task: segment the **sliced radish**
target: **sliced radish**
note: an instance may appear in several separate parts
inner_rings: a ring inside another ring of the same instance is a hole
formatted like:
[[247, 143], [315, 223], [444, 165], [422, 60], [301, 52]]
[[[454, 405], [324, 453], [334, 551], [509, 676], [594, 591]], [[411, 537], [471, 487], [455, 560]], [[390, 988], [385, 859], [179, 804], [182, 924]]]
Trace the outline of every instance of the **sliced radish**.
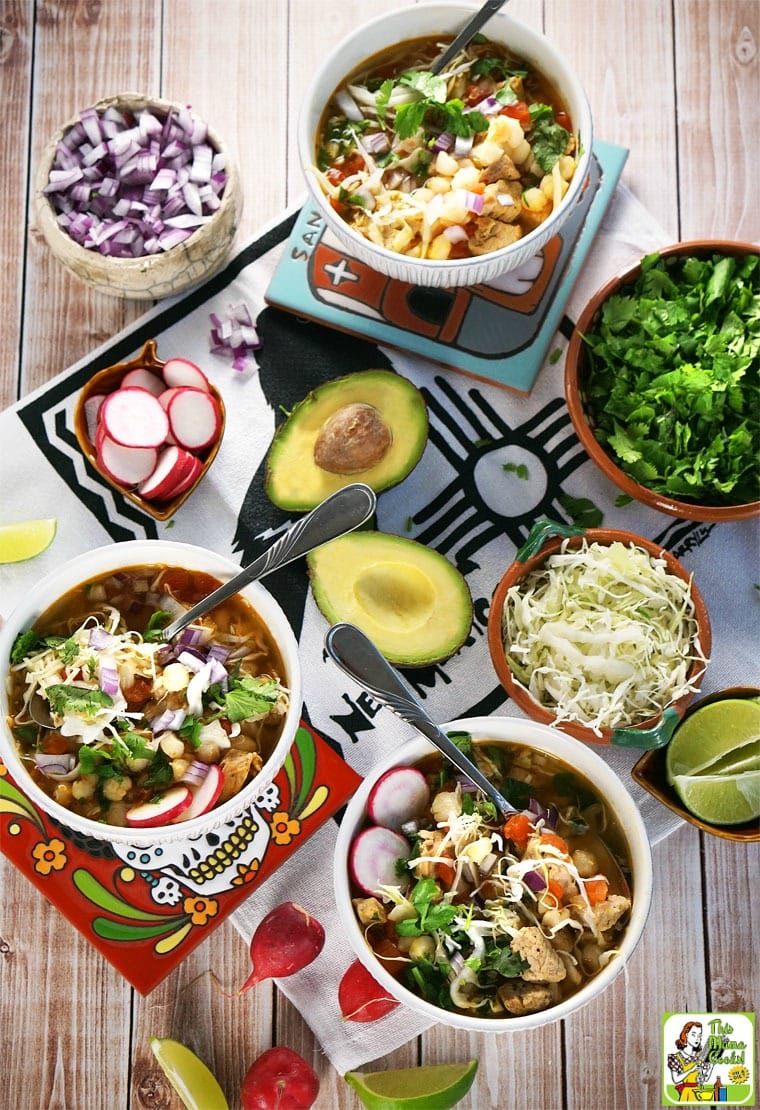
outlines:
[[179, 822], [188, 821], [209, 811], [214, 805], [218, 799], [224, 783], [224, 774], [221, 768], [215, 764], [210, 764], [205, 777], [200, 785], [194, 790], [191, 804], [180, 813], [174, 820]]
[[430, 791], [425, 777], [422, 772], [412, 767], [396, 767], [388, 771], [379, 778], [371, 790], [368, 801], [368, 814], [371, 820], [377, 824], [397, 831], [404, 822], [411, 820], [421, 815], [426, 809], [430, 799]]
[[410, 858], [411, 846], [405, 837], [390, 829], [379, 826], [371, 826], [358, 834], [351, 847], [349, 857], [350, 871], [355, 882], [366, 894], [375, 894], [382, 886], [399, 884], [396, 866], [398, 860]]
[[98, 465], [116, 482], [127, 487], [137, 486], [151, 475], [157, 463], [158, 453], [156, 447], [126, 447], [113, 441], [105, 431], [96, 433], [96, 445]]
[[167, 412], [171, 431], [178, 444], [190, 450], [203, 450], [215, 442], [219, 435], [222, 421], [220, 408], [212, 394], [191, 388], [180, 388], [170, 400]]
[[126, 388], [133, 387], [145, 389], [157, 397], [167, 388], [163, 379], [153, 372], [143, 368], [136, 368], [126, 373], [121, 382], [120, 388]]
[[173, 496], [176, 489], [191, 473], [197, 473], [194, 464], [202, 465], [195, 457], [183, 449], [173, 445], [164, 448], [160, 453], [153, 469], [139, 485], [137, 491], [139, 495], [148, 499], [165, 500]]
[[93, 394], [85, 400], [83, 407], [87, 434], [90, 441], [94, 443], [98, 425], [99, 412], [106, 395], [104, 394]]
[[109, 437], [117, 443], [129, 447], [158, 447], [163, 444], [169, 431], [169, 421], [166, 413], [156, 397], [145, 389], [132, 387], [118, 389], [107, 396], [101, 407], [100, 416]]
[[186, 387], [173, 387], [169, 388], [165, 388], [159, 396], [158, 398], [160, 403], [165, 410], [168, 410], [168, 407], [171, 400], [181, 388], [188, 388]]
[[209, 392], [209, 383], [207, 377], [197, 365], [184, 358], [171, 358], [164, 364], [162, 372], [165, 383], [170, 387], [180, 387], [185, 386], [203, 391]]
[[127, 811], [125, 815], [126, 821], [130, 826], [143, 828], [164, 825], [175, 820], [190, 807], [194, 799], [191, 790], [186, 785], [176, 785], [152, 801], [138, 804]]
[[187, 489], [195, 482], [203, 468], [202, 462], [195, 455], [190, 455], [191, 461], [190, 468], [184, 478], [180, 480], [168, 496], [175, 497], [182, 493]]

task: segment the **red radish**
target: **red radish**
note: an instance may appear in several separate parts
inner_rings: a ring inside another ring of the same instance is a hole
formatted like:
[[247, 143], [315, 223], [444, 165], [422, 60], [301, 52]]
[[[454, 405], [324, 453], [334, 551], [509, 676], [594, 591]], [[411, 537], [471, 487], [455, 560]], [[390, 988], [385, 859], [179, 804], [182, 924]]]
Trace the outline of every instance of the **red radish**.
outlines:
[[93, 394], [86, 399], [83, 406], [87, 435], [91, 442], [95, 443], [95, 437], [98, 425], [98, 417], [100, 408], [104, 400], [106, 395], [102, 394]]
[[307, 1110], [314, 1105], [319, 1091], [319, 1078], [309, 1064], [299, 1054], [283, 1046], [269, 1049], [254, 1061], [244, 1078], [241, 1090], [241, 1099], [243, 1110]]
[[182, 388], [188, 388], [186, 387], [172, 387], [170, 388], [165, 388], [159, 396], [158, 399], [164, 409], [167, 410], [170, 402], [174, 395]]
[[140, 484], [152, 473], [156, 465], [158, 453], [155, 447], [126, 447], [113, 441], [104, 431], [97, 436], [97, 456], [99, 465], [116, 482], [125, 486], [132, 487]]
[[169, 423], [167, 415], [155, 396], [142, 388], [129, 387], [117, 389], [106, 397], [100, 411], [100, 417], [110, 438], [121, 445], [131, 447], [160, 447], [164, 442], [169, 431]]
[[182, 493], [187, 489], [195, 482], [203, 468], [201, 461], [195, 456], [191, 455], [191, 464], [187, 474], [178, 484], [171, 493], [169, 497], [175, 497]]
[[368, 815], [375, 824], [398, 830], [405, 822], [421, 815], [427, 808], [430, 798], [430, 791], [424, 774], [414, 767], [397, 767], [389, 770], [379, 778], [371, 790], [368, 800]]
[[188, 387], [209, 392], [209, 383], [207, 377], [197, 365], [184, 358], [171, 358], [164, 364], [162, 372], [165, 383], [169, 387]]
[[221, 427], [221, 411], [213, 395], [193, 388], [180, 388], [170, 400], [167, 411], [171, 431], [178, 444], [190, 450], [202, 450], [210, 446], [218, 437]]
[[175, 818], [179, 822], [188, 821], [209, 811], [214, 805], [218, 799], [224, 783], [224, 774], [221, 768], [215, 764], [209, 764], [206, 774], [201, 784], [191, 792], [192, 796], [190, 804]]
[[398, 1006], [399, 1002], [376, 981], [360, 960], [356, 959], [349, 967], [341, 979], [338, 990], [338, 998], [343, 1020], [365, 1023], [374, 1021], [386, 1015]]
[[146, 479], [139, 484], [137, 492], [141, 496], [149, 499], [164, 500], [170, 498], [181, 489], [187, 488], [187, 484], [194, 479], [202, 466], [198, 458], [178, 446], [167, 446], [160, 453], [155, 467]]
[[289, 976], [309, 965], [321, 952], [325, 939], [324, 930], [320, 922], [301, 906], [293, 902], [286, 902], [274, 908], [266, 915], [254, 931], [250, 944], [250, 952], [253, 970], [238, 993], [241, 994], [263, 980]]
[[397, 860], [409, 858], [411, 848], [410, 844], [405, 837], [390, 829], [379, 826], [372, 826], [361, 831], [353, 841], [349, 855], [349, 864], [354, 881], [366, 894], [374, 894], [384, 885], [398, 885], [399, 879], [396, 869]]
[[145, 389], [157, 397], [166, 389], [165, 383], [161, 377], [145, 368], [141, 367], [127, 372], [121, 382], [120, 388], [136, 387]]
[[164, 825], [170, 823], [190, 805], [192, 800], [192, 794], [189, 788], [183, 785], [176, 785], [157, 798], [148, 802], [141, 803], [128, 810], [125, 815], [127, 824], [133, 827], [144, 828]]

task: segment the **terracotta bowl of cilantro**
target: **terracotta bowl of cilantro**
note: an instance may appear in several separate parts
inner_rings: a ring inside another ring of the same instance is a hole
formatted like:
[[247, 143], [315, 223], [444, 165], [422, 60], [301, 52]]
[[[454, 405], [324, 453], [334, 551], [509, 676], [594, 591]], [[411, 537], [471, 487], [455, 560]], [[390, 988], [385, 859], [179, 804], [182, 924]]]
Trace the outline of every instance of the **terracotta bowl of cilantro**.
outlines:
[[757, 305], [760, 294], [760, 251], [750, 243], [702, 240], [671, 245], [649, 256], [602, 287], [585, 308], [572, 335], [566, 358], [565, 395], [574, 428], [589, 456], [623, 493], [667, 514], [696, 521], [718, 522], [745, 519], [760, 514], [760, 471], [757, 454], [760, 425], [760, 336]]
[[488, 644], [494, 669], [509, 697], [530, 717], [589, 743], [652, 750], [666, 745], [686, 708], [700, 688], [711, 650], [711, 627], [708, 612], [699, 589], [684, 566], [662, 546], [630, 532], [599, 528], [583, 529], [543, 520], [537, 522], [495, 589], [488, 617]]
[[[195, 545], [159, 540], [136, 540], [102, 546], [72, 559], [43, 579], [18, 605], [0, 631], [0, 757], [32, 805], [68, 833], [108, 842], [118, 850], [141, 849], [140, 861], [169, 860], [170, 846], [192, 838], [202, 856], [205, 835], [216, 829], [217, 865], [234, 822], [269, 789], [292, 744], [301, 716], [301, 678], [296, 641], [287, 618], [271, 593], [254, 582], [192, 623], [168, 644], [160, 632], [167, 624], [241, 569], [231, 559]], [[270, 836], [267, 822], [249, 820], [238, 828], [228, 857], [240, 863], [242, 850], [262, 856]]]
[[477, 8], [466, 4], [420, 3], [378, 16], [342, 40], [320, 65], [304, 97], [298, 132], [299, 155], [315, 210], [352, 258], [381, 273], [412, 284], [444, 288], [486, 283], [536, 257], [572, 214], [585, 187], [592, 153], [592, 118], [587, 98], [572, 66], [546, 37], [501, 12], [491, 17], [475, 39], [436, 75], [430, 65], [459, 32]]
[[34, 185], [34, 211], [38, 228], [55, 257], [73, 273], [103, 294], [137, 300], [155, 300], [182, 292], [200, 283], [220, 268], [232, 247], [242, 210], [242, 194], [237, 171], [224, 141], [187, 105], [126, 91], [103, 99], [69, 119], [49, 141], [40, 157]]

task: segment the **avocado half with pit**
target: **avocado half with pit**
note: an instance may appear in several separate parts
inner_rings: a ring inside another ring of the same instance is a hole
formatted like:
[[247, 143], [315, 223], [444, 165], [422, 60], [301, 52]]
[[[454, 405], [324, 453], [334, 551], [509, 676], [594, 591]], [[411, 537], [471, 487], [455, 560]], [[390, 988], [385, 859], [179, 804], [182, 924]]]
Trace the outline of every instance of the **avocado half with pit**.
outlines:
[[377, 493], [399, 483], [410, 473], [423, 454], [428, 434], [427, 407], [420, 391], [407, 379], [391, 371], [378, 369], [361, 371], [330, 381], [316, 388], [294, 407], [291, 414], [276, 432], [268, 453], [265, 491], [274, 504], [288, 511], [309, 511], [329, 495], [352, 482], [362, 481]]
[[464, 643], [470, 631], [473, 613], [471, 596], [465, 578], [444, 555], [413, 540], [375, 531], [357, 531], [327, 543], [308, 554], [307, 560], [312, 592], [318, 607], [330, 623], [349, 622], [361, 629], [390, 662], [407, 667], [418, 667], [440, 662], [454, 654]]

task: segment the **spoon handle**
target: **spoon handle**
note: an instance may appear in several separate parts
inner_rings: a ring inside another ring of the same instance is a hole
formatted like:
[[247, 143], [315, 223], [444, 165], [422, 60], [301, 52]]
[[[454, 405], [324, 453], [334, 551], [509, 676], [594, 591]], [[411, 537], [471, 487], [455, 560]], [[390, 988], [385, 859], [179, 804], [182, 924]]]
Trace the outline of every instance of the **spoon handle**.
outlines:
[[374, 491], [364, 483], [352, 483], [328, 497], [306, 516], [300, 519], [269, 548], [232, 578], [175, 620], [162, 631], [164, 640], [170, 640], [196, 619], [250, 583], [267, 575], [323, 544], [357, 528], [370, 518], [375, 509], [376, 499]]
[[485, 23], [502, 7], [506, 0], [487, 0], [484, 4], [441, 55], [435, 59], [430, 68], [432, 73], [437, 74], [453, 59], [460, 50], [464, 48]]
[[450, 739], [426, 712], [408, 685], [376, 648], [369, 638], [355, 626], [347, 623], [340, 623], [331, 627], [327, 634], [325, 644], [327, 652], [338, 666], [379, 701], [425, 736], [471, 781], [494, 802], [504, 816], [517, 812], [476, 766]]

